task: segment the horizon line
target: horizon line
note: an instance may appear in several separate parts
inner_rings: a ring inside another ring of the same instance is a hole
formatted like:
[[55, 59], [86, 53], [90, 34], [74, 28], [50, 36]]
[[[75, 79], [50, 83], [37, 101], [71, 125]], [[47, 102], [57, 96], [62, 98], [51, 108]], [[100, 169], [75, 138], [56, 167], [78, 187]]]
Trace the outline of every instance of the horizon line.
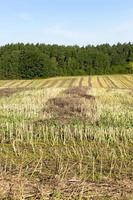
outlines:
[[0, 44], [0, 48], [5, 46], [12, 45], [22, 44], [27, 45], [42, 45], [57, 46], [72, 47], [76, 46], [81, 48], [82, 47], [86, 47], [90, 46], [91, 47], [95, 47], [104, 45], [108, 45], [112, 47], [113, 46], [117, 46], [119, 44], [124, 45], [125, 43], [125, 45], [129, 44], [133, 45], [133, 43], [131, 41], [127, 42], [118, 42], [120, 41], [113, 43], [104, 42], [106, 43], [93, 44], [89, 43], [91, 44], [82, 45], [76, 44], [65, 44], [53, 43], [37, 42], [13, 42], [2, 44]]

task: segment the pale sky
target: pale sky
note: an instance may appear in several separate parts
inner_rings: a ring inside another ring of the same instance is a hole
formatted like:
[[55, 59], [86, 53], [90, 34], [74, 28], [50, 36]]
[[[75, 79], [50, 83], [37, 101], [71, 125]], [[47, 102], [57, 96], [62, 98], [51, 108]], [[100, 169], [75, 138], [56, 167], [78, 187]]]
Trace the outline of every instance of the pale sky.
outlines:
[[133, 42], [133, 0], [0, 0], [0, 46], [9, 43], [16, 43], [20, 42], [29, 43], [37, 43], [74, 45], [76, 44], [82, 46], [82, 45], [108, 43], [113, 44], [119, 42], [123, 43], [126, 42]]

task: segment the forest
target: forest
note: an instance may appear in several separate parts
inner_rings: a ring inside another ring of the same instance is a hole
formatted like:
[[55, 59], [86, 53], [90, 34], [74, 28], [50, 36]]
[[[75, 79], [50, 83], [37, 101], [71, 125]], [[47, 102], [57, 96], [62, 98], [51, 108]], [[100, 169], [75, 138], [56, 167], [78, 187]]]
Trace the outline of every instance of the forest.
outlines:
[[76, 45], [72, 46], [37, 44], [27, 44], [19, 43], [17, 44], [9, 44], [0, 47], [0, 79], [28, 79], [43, 78], [59, 76], [66, 76], [89, 75], [117, 74], [124, 74], [133, 73], [133, 44], [129, 43], [121, 44], [119, 43], [115, 45], [104, 44], [95, 46], [91, 45], [80, 47]]

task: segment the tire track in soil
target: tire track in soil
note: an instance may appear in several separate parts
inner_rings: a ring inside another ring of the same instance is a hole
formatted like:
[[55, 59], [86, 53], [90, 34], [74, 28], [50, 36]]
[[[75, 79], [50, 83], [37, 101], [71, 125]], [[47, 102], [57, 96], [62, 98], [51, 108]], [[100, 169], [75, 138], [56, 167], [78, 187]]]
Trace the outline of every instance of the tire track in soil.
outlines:
[[20, 86], [27, 81], [25, 80], [15, 85], [15, 89], [16, 88]]
[[108, 75], [107, 78], [112, 85], [114, 89], [117, 89], [115, 88], [120, 89], [113, 81]]
[[125, 88], [120, 88], [123, 89], [133, 89], [129, 87], [129, 85], [119, 78], [119, 80], [123, 86]]
[[67, 80], [65, 79], [61, 80], [59, 81], [61, 81], [58, 86], [57, 88], [61, 88], [60, 87], [62, 88], [65, 84]]
[[49, 85], [49, 80], [48, 80], [44, 82], [39, 85], [38, 88], [42, 89], [47, 87], [48, 83]]
[[91, 88], [92, 88], [92, 83], [91, 76], [89, 76], [88, 81], [88, 87]]
[[34, 81], [35, 80], [32, 81], [25, 86], [25, 88], [27, 88], [32, 85], [32, 84]]
[[70, 82], [69, 87], [68, 85], [69, 88], [73, 87], [73, 85], [76, 80], [77, 79], [72, 79]]
[[83, 78], [80, 78], [79, 85], [79, 87], [82, 87]]
[[129, 78], [123, 75], [123, 78], [127, 80], [129, 83], [133, 84], [133, 81], [129, 79], [127, 79]]
[[3, 85], [3, 87], [7, 87], [6, 88], [10, 87], [14, 84], [16, 83], [16, 79], [15, 81], [10, 81]]
[[112, 89], [111, 85], [109, 83], [105, 77], [103, 77], [103, 79], [107, 87], [104, 88], [108, 89]]
[[118, 87], [110, 78], [109, 76], [108, 78], [112, 83], [114, 86], [112, 89], [123, 89], [121, 90], [125, 89], [129, 89], [132, 90], [132, 88], [131, 88], [124, 82], [122, 81], [124, 80], [118, 79], [118, 80], [122, 85], [124, 87]]
[[60, 80], [55, 80], [51, 81], [51, 82], [48, 86], [47, 88], [52, 88], [52, 87], [56, 88], [56, 86], [59, 81]]
[[97, 81], [99, 85], [101, 88], [105, 88], [101, 82], [99, 77], [97, 77]]
[[112, 89], [119, 89], [119, 87], [109, 78], [111, 77], [106, 76], [108, 77], [105, 77], [103, 78], [107, 86], [107, 88]]

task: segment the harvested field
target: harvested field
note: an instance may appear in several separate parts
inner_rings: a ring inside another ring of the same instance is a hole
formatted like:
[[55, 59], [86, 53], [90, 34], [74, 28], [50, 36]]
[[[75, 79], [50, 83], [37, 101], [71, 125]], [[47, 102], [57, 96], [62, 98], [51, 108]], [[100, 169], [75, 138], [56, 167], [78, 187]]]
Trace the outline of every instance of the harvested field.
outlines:
[[131, 200], [133, 195], [133, 104], [133, 76], [129, 75], [107, 75], [109, 76], [69, 77], [61, 77], [42, 80], [0, 81], [0, 199], [9, 199], [13, 200], [28, 199], [37, 200], [35, 199], [64, 200], [86, 200], [90, 199], [97, 200], [109, 199], [114, 200]]
[[[23, 91], [26, 91], [28, 89], [24, 88], [2, 88], [4, 89], [0, 89], [0, 97], [9, 97], [15, 93]], [[30, 89], [30, 88], [29, 87], [29, 89]]]
[[[93, 182], [81, 181], [80, 180], [73, 177], [73, 178], [66, 181], [61, 181], [57, 178], [59, 177], [54, 177], [49, 180], [47, 180], [47, 175], [42, 174], [43, 178], [39, 177], [39, 178], [34, 180], [30, 179], [27, 179], [23, 177], [18, 175], [9, 176], [7, 175], [0, 179], [0, 185], [1, 191], [0, 189], [1, 197], [4, 198], [19, 199], [21, 195], [25, 199], [30, 198], [41, 199], [42, 197], [46, 199], [54, 199], [58, 198], [63, 199], [80, 199], [80, 198], [84, 199], [88, 198], [88, 193], [90, 193], [90, 198], [94, 199], [98, 199], [102, 198], [107, 199], [112, 199], [113, 196], [116, 200], [120, 198], [125, 200], [133, 198], [132, 197], [132, 188], [130, 187], [130, 183], [127, 181], [123, 181], [122, 183], [118, 181], [116, 182], [112, 182], [112, 181], [104, 183], [104, 182], [97, 183], [97, 184]], [[47, 183], [45, 183], [45, 178], [47, 181]]]
[[104, 75], [105, 76], [91, 76], [87, 77], [87, 76], [80, 77], [76, 77], [52, 78], [44, 80], [45, 79], [35, 80], [28, 80], [16, 81], [18, 80], [12, 81], [5, 81], [5, 80], [0, 82], [0, 88], [15, 88], [19, 87], [34, 88], [39, 88], [37, 89], [53, 87], [54, 88], [62, 88], [81, 87], [96, 88], [100, 89], [104, 88], [109, 89], [107, 88], [116, 89], [128, 89], [132, 90], [133, 88], [133, 83], [132, 76], [128, 75], [112, 75], [108, 76]]

